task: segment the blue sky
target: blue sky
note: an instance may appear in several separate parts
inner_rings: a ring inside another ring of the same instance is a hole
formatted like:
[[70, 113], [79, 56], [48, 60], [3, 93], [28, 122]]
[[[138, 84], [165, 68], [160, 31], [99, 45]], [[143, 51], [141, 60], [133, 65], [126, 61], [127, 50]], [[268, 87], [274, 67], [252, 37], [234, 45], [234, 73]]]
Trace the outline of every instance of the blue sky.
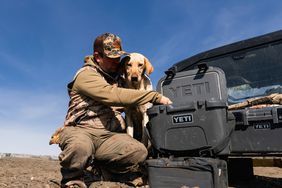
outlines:
[[0, 0], [0, 137], [0, 153], [5, 152], [44, 155], [58, 155], [60, 151], [56, 145], [48, 146], [49, 137], [55, 129], [63, 124], [68, 102], [66, 86], [78, 68], [82, 66], [84, 56], [92, 54], [92, 44], [95, 37], [105, 32], [113, 32], [122, 38], [124, 50], [131, 52], [138, 52], [146, 55], [156, 69], [151, 76], [155, 86], [166, 70], [172, 65], [190, 56], [222, 45], [282, 29], [282, 1], [276, 0], [233, 0], [203, 1], [193, 0], [176, 0], [172, 1], [154, 0], [125, 0], [121, 1], [113, 0], [106, 0], [102, 1], [92, 0]]

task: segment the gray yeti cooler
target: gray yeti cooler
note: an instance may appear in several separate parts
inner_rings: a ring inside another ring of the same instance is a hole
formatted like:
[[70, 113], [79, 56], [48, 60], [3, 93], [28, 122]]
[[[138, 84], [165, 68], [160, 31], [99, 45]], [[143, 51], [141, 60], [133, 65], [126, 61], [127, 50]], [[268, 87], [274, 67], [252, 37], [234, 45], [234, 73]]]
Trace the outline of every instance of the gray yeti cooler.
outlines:
[[162, 154], [184, 156], [190, 155], [197, 156], [210, 156], [220, 152], [228, 145], [231, 133], [234, 125], [232, 125], [232, 114], [227, 113], [227, 93], [226, 82], [224, 73], [221, 69], [214, 67], [207, 67], [203, 65], [196, 69], [177, 73], [172, 77], [166, 77], [161, 79], [158, 84], [157, 90], [174, 101], [172, 105], [158, 105], [154, 106], [147, 111], [150, 120], [147, 126], [153, 147]]

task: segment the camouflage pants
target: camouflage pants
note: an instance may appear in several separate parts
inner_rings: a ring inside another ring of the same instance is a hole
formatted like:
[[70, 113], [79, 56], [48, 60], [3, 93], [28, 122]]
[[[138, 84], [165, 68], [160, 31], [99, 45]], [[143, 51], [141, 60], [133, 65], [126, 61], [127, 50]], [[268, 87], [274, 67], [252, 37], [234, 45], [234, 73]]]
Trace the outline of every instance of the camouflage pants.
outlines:
[[62, 151], [59, 156], [61, 167], [61, 172], [64, 180], [72, 179], [83, 176], [84, 170], [88, 167], [89, 163], [93, 160], [102, 166], [104, 171], [105, 170], [110, 173], [121, 174], [132, 172], [137, 172], [139, 169], [139, 164], [143, 162], [147, 156], [147, 150], [142, 143], [141, 143], [124, 133], [116, 133], [108, 131], [104, 129], [98, 129], [86, 127], [66, 127], [61, 134], [60, 143], [59, 145]]

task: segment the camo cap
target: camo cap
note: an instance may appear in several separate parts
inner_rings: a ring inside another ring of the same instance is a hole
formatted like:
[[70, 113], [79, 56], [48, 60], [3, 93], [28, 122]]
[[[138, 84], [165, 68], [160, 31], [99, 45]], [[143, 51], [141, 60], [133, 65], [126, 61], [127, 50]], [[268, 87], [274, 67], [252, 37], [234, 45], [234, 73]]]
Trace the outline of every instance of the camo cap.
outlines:
[[104, 54], [106, 57], [111, 58], [118, 58], [124, 54], [126, 53], [126, 52], [122, 50], [121, 40], [117, 35], [110, 33], [105, 33], [97, 37], [94, 43], [94, 51], [96, 51]]

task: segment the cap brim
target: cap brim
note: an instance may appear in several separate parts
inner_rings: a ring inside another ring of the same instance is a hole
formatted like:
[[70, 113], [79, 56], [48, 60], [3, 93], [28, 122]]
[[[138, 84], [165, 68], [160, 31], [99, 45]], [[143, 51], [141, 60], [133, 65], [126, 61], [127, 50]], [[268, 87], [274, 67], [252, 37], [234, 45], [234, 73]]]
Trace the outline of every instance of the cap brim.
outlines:
[[124, 51], [120, 51], [118, 52], [117, 52], [113, 54], [104, 54], [109, 58], [118, 58], [125, 54], [128, 54]]

